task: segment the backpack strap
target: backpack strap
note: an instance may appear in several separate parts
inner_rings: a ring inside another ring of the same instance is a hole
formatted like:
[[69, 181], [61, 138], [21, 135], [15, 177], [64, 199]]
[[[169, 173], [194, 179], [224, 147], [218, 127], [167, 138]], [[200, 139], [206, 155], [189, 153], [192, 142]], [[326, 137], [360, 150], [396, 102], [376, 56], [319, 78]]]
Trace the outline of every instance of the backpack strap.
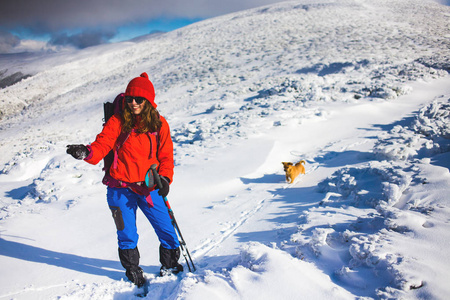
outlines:
[[158, 132], [147, 132], [148, 138], [149, 136], [150, 144], [150, 156], [148, 157], [153, 158], [154, 156], [154, 152], [153, 147], [152, 136], [153, 136], [157, 143], [156, 148], [156, 152], [158, 151], [160, 143], [159, 139]]
[[128, 138], [130, 135], [130, 133], [123, 132], [122, 131], [117, 140], [115, 150], [114, 148], [114, 153], [113, 168], [116, 169], [117, 167], [118, 155], [118, 151], [122, 146]]
[[[159, 134], [159, 130], [158, 130], [154, 132], [152, 132], [148, 131], [147, 134], [149, 138], [150, 142], [150, 156], [148, 157], [152, 158], [154, 157], [153, 144], [152, 139], [152, 135], [156, 141], [156, 155], [159, 149], [160, 143]], [[160, 119], [161, 117], [158, 112], [158, 118]]]

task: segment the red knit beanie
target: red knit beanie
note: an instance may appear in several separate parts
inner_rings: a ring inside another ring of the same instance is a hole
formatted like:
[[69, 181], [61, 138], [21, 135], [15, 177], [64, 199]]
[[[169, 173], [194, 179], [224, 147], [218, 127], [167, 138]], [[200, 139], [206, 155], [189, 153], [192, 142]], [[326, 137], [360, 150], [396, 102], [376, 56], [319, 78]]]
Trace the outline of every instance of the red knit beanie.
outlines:
[[130, 81], [126, 89], [125, 96], [143, 97], [149, 101], [154, 108], [158, 107], [157, 106], [154, 101], [155, 97], [155, 93], [154, 88], [152, 83], [149, 79], [148, 74], [144, 72], [140, 76], [135, 78]]

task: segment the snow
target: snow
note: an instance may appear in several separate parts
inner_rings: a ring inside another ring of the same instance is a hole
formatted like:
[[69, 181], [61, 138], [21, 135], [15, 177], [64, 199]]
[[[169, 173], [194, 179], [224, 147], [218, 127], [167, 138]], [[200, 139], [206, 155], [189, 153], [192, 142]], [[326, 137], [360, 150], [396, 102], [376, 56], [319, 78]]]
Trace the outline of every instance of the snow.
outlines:
[[[115, 226], [107, 206], [101, 168], [74, 159], [64, 152], [67, 144], [92, 142], [102, 127], [102, 104], [124, 90], [129, 80], [146, 71], [155, 85], [158, 108], [169, 122], [175, 146], [175, 177], [168, 197], [197, 268], [197, 272], [159, 278], [158, 239], [142, 214], [138, 214], [139, 244], [142, 268], [150, 281], [148, 299], [446, 299], [449, 293], [450, 235], [448, 195], [450, 191], [450, 145], [449, 8], [430, 1], [384, 0], [302, 1], [287, 2], [209, 19], [169, 33], [126, 42], [34, 57], [21, 55], [0, 59], [0, 70], [33, 75], [0, 91], [0, 261], [1, 267], [0, 299], [133, 299], [140, 291], [127, 280], [118, 259]], [[281, 161], [306, 161], [306, 173], [290, 184], [286, 183]]]

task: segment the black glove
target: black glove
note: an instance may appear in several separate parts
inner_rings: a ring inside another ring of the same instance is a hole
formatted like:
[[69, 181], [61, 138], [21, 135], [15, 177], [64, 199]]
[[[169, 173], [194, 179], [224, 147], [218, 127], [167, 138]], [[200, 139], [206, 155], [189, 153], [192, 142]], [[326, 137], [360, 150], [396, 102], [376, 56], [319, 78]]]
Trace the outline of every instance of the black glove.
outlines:
[[85, 159], [89, 154], [89, 151], [87, 147], [83, 145], [79, 144], [81, 145], [67, 145], [67, 149], [66, 152], [71, 155], [75, 158], [81, 160]]
[[163, 197], [163, 198], [167, 196], [169, 192], [169, 182], [170, 180], [166, 177], [160, 176], [161, 180], [162, 188], [161, 187], [158, 191], [158, 194]]

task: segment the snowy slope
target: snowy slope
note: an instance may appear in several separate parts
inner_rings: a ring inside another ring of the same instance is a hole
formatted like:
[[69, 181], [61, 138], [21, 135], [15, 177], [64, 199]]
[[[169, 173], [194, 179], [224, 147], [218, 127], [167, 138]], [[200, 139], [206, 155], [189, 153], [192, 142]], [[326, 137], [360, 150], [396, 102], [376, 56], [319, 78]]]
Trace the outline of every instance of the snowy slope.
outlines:
[[[149, 73], [156, 89], [158, 109], [169, 121], [175, 146], [175, 176], [169, 197], [198, 271], [160, 279], [154, 275], [159, 269], [156, 237], [143, 216], [139, 214], [141, 264], [150, 282], [149, 299], [338, 299], [372, 298], [443, 299], [449, 294], [448, 279], [450, 235], [448, 196], [450, 187], [450, 99], [450, 24], [450, 9], [431, 1], [373, 1], [356, 0], [350, 1], [293, 1], [227, 15], [194, 24], [179, 30], [145, 39], [84, 49], [28, 61], [8, 62], [7, 67], [33, 76], [0, 91], [0, 260], [1, 268], [0, 299], [132, 299], [138, 290], [126, 280], [118, 259], [114, 225], [106, 203], [101, 168], [77, 161], [65, 154], [65, 144], [92, 142], [102, 125], [102, 104], [124, 90], [129, 80], [144, 71]], [[305, 159], [307, 172], [290, 185], [285, 182], [281, 162]]]

